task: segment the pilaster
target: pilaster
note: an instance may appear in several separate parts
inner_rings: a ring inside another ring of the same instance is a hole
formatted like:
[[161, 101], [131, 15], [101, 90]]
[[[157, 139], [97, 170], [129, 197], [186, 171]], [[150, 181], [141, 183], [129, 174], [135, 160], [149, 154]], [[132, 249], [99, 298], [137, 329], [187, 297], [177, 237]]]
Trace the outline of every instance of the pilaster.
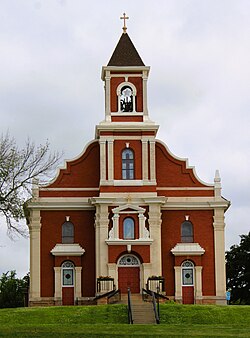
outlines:
[[148, 180], [148, 140], [142, 139], [142, 177], [143, 181]]
[[96, 212], [95, 231], [96, 239], [95, 237], [96, 245], [96, 277], [103, 276], [107, 276], [108, 270], [107, 272], [108, 256], [108, 247], [105, 241], [107, 240], [108, 236], [108, 226], [109, 222], [108, 215], [108, 205], [104, 204], [97, 204], [96, 207]]
[[75, 297], [76, 299], [82, 297], [81, 282], [81, 277], [82, 267], [75, 267]]
[[105, 83], [105, 117], [106, 121], [111, 121], [110, 112], [111, 114], [110, 105], [110, 82], [111, 78], [110, 75], [110, 71], [106, 70]]
[[201, 300], [202, 298], [202, 266], [195, 266], [195, 300]]
[[148, 220], [149, 224], [150, 238], [153, 240], [150, 251], [150, 260], [152, 264], [153, 269], [152, 273], [155, 275], [161, 276], [162, 274], [161, 243], [161, 222], [162, 224], [161, 215], [161, 208], [160, 204], [149, 204], [149, 218]]
[[58, 299], [58, 298], [62, 299], [62, 286], [61, 282], [62, 280], [61, 271], [61, 267], [54, 267], [54, 278], [55, 282], [54, 297]]
[[143, 71], [143, 77], [142, 75], [143, 83], [143, 108], [144, 116], [144, 120], [147, 120], [148, 119], [148, 115], [147, 98], [147, 79], [148, 81], [147, 71]]
[[100, 184], [105, 181], [106, 181], [106, 140], [100, 139], [99, 143], [100, 145]]
[[174, 267], [175, 273], [175, 301], [180, 302], [182, 302], [182, 288], [181, 271], [181, 266], [176, 266]]
[[108, 140], [108, 180], [113, 180], [114, 178], [114, 140]]
[[31, 213], [31, 217], [29, 226], [30, 240], [30, 296], [29, 294], [30, 299], [35, 299], [40, 298], [40, 233], [41, 229], [40, 216], [40, 210], [32, 210]]
[[156, 180], [156, 176], [155, 159], [155, 140], [150, 140], [150, 179], [151, 181], [155, 181]]
[[214, 239], [215, 261], [215, 280], [216, 292], [216, 296], [223, 297], [225, 297], [226, 289], [226, 284], [225, 261], [225, 245], [224, 230], [225, 226], [224, 219], [224, 210], [221, 208], [215, 208], [214, 211], [214, 224], [213, 222], [214, 230]]

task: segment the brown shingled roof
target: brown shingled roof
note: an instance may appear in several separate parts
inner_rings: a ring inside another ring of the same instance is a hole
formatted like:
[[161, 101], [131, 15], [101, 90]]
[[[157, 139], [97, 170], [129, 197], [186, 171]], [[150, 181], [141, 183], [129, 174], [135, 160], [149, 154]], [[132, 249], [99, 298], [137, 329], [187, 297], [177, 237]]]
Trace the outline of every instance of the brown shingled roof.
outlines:
[[127, 33], [123, 33], [121, 36], [119, 41], [112, 55], [108, 64], [108, 66], [144, 66], [144, 64], [141, 58]]

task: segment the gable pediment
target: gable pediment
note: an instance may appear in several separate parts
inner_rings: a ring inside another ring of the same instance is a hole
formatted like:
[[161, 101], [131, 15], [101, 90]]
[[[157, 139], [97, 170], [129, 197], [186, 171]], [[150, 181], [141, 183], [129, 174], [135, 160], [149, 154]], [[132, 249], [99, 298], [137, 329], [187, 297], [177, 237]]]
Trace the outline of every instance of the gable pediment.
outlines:
[[145, 209], [140, 207], [132, 204], [126, 204], [121, 206], [120, 206], [113, 209], [112, 210], [113, 213], [116, 214], [123, 212], [129, 212], [133, 211], [131, 212], [143, 213], [147, 210]]

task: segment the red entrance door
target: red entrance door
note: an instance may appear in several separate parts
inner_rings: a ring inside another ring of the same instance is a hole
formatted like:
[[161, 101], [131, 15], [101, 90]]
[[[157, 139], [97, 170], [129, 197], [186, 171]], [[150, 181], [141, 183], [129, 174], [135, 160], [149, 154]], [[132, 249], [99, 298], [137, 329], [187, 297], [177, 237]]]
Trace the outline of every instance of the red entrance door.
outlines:
[[62, 290], [62, 301], [63, 305], [74, 305], [74, 287], [63, 287]]
[[185, 304], [194, 304], [194, 287], [192, 286], [183, 286], [182, 289], [182, 303]]
[[140, 293], [140, 268], [138, 267], [119, 267], [118, 270], [118, 282], [119, 288], [121, 291], [121, 293], [126, 293], [128, 288], [130, 288], [131, 293]]

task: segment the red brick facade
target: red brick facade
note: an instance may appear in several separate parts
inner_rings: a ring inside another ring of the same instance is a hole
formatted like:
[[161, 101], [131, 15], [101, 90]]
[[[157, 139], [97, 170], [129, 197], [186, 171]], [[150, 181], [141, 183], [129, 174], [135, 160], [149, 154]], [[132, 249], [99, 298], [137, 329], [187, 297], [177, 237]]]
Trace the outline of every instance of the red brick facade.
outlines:
[[[217, 173], [213, 184], [206, 184], [197, 177], [192, 167], [188, 166], [186, 160], [175, 157], [162, 142], [155, 140], [158, 126], [149, 119], [146, 101], [146, 86], [150, 67], [145, 67], [127, 36], [123, 35], [122, 40], [133, 55], [134, 66], [124, 65], [119, 66], [120, 41], [111, 59], [113, 64], [103, 67], [102, 78], [105, 83], [105, 119], [96, 128], [96, 139], [90, 143], [79, 157], [66, 163], [51, 184], [45, 187], [33, 186], [34, 197], [30, 203], [31, 275], [30, 304], [67, 304], [72, 301], [76, 304], [93, 301], [95, 296], [102, 291], [96, 280], [111, 278], [116, 286], [126, 290], [126, 286], [132, 285], [141, 292], [146, 287], [148, 279], [153, 276], [164, 277], [166, 295], [179, 302], [212, 303], [224, 303], [224, 260], [223, 256], [224, 244], [224, 212], [230, 204], [220, 196], [220, 179]], [[182, 239], [182, 228], [185, 221], [192, 233], [189, 242]], [[124, 179], [123, 171], [133, 172], [133, 177]], [[132, 89], [124, 94], [118, 94], [118, 89], [122, 91], [122, 87]], [[126, 231], [131, 231], [132, 237], [123, 238]], [[125, 221], [128, 217], [133, 220], [127, 226]], [[110, 284], [104, 284], [106, 291], [110, 291]]]

